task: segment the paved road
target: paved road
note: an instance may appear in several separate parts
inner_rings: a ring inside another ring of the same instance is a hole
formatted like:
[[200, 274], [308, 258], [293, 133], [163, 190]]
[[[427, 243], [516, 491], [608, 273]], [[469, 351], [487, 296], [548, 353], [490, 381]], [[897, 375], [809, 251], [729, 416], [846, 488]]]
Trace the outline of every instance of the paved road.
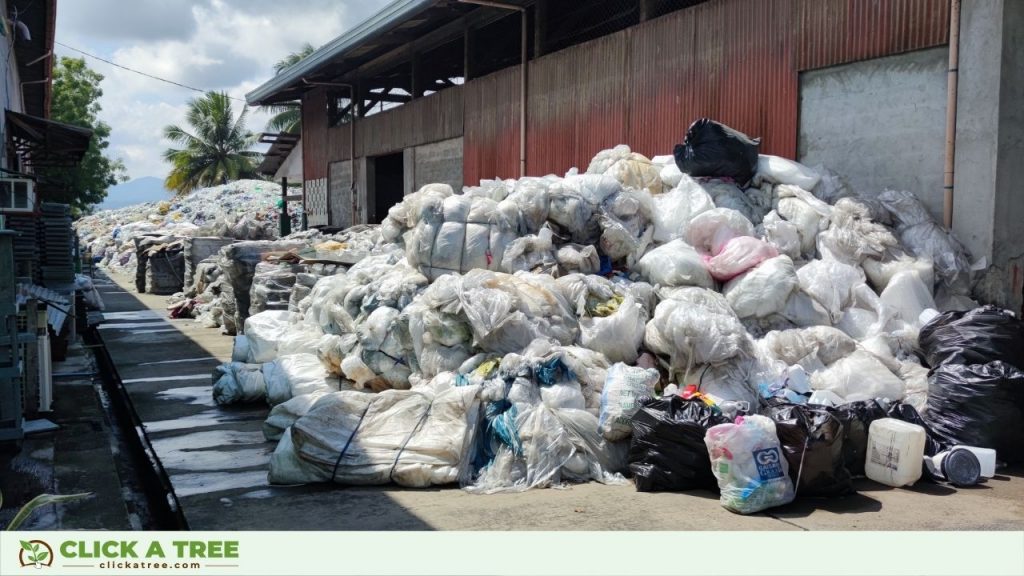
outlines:
[[788, 506], [744, 518], [720, 508], [715, 494], [702, 491], [673, 494], [638, 493], [630, 486], [577, 485], [566, 489], [537, 490], [520, 494], [472, 495], [455, 488], [415, 490], [391, 487], [351, 488], [336, 486], [271, 487], [266, 480], [267, 465], [275, 445], [263, 440], [260, 426], [268, 410], [260, 405], [230, 410], [217, 407], [211, 398], [211, 369], [230, 358], [231, 339], [188, 320], [167, 320], [164, 297], [136, 294], [129, 278], [114, 277], [112, 282], [98, 281], [109, 312], [101, 333], [153, 445], [171, 481], [190, 527], [199, 530], [414, 530], [423, 529], [468, 530], [901, 530], [1024, 529], [1024, 469], [1009, 470], [981, 486], [960, 490], [923, 482], [913, 489], [892, 489], [864, 480], [857, 483], [858, 493], [838, 500], [802, 499]]

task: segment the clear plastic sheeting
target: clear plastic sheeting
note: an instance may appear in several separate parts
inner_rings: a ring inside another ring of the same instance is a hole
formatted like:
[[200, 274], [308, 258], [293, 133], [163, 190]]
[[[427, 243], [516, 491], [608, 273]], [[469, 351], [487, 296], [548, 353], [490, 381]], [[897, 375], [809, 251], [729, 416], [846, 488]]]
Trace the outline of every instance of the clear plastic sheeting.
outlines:
[[655, 369], [649, 368], [631, 367], [622, 363], [616, 363], [608, 371], [601, 398], [600, 429], [604, 438], [610, 441], [618, 441], [628, 437], [631, 433], [630, 419], [645, 398], [654, 398], [655, 388], [660, 379], [660, 373]]
[[641, 258], [637, 265], [637, 269], [649, 283], [665, 287], [694, 286], [709, 288], [714, 287], [714, 281], [709, 273], [700, 253], [680, 238], [653, 249]]
[[768, 259], [756, 267], [729, 281], [723, 288], [723, 294], [736, 315], [741, 318], [764, 318], [783, 311], [790, 296], [798, 284], [796, 271], [790, 258], [784, 255]]

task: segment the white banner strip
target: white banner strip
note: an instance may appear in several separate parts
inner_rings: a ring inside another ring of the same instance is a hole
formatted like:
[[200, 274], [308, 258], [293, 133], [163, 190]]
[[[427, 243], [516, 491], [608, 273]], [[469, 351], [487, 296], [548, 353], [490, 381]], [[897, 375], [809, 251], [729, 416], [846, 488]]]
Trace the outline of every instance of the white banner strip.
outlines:
[[547, 574], [596, 576], [624, 574], [795, 575], [929, 574], [935, 576], [973, 574], [1021, 576], [1024, 572], [1024, 532], [824, 532], [802, 533], [760, 532], [511, 532], [505, 533], [461, 532], [0, 532], [0, 575], [190, 574], [233, 575], [400, 575], [423, 574], [466, 575], [514, 575]]

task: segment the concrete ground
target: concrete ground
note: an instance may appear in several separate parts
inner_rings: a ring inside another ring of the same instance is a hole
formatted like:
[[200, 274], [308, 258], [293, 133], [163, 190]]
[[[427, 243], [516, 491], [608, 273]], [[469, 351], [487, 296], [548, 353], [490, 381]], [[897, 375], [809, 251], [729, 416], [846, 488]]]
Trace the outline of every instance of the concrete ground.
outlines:
[[264, 441], [260, 426], [269, 409], [259, 404], [239, 409], [220, 408], [212, 401], [210, 372], [218, 363], [229, 359], [232, 339], [188, 320], [167, 319], [164, 297], [136, 294], [129, 278], [113, 277], [111, 282], [97, 279], [108, 311], [101, 333], [160, 463], [164, 467], [191, 530], [791, 530], [1024, 530], [1024, 469], [1001, 470], [999, 476], [971, 489], [959, 489], [923, 482], [910, 489], [891, 489], [866, 480], [857, 481], [857, 494], [841, 499], [803, 499], [765, 513], [742, 517], [724, 510], [713, 492], [637, 493], [632, 486], [606, 486], [595, 483], [515, 494], [471, 495], [455, 487], [417, 490], [392, 487], [359, 488], [325, 485], [279, 487], [267, 484], [266, 471], [275, 444]]

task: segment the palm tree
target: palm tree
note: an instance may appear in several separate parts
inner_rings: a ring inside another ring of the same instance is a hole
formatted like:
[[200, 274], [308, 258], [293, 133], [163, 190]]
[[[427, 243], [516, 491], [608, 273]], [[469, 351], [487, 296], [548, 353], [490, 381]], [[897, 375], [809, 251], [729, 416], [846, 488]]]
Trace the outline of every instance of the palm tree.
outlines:
[[183, 194], [200, 187], [222, 184], [232, 180], [256, 176], [256, 167], [262, 155], [249, 149], [256, 143], [256, 135], [246, 129], [247, 107], [235, 119], [230, 99], [225, 93], [211, 92], [190, 101], [186, 119], [191, 129], [191, 133], [176, 125], [164, 127], [164, 136], [173, 143], [181, 145], [182, 149], [168, 149], [164, 154], [164, 159], [172, 164], [172, 169], [165, 181], [165, 188]]
[[[265, 107], [275, 115], [268, 121], [265, 130], [269, 132], [285, 132], [297, 134], [301, 133], [301, 109], [298, 102], [291, 102], [282, 104]], [[275, 74], [279, 74], [307, 57], [315, 51], [315, 47], [306, 42], [299, 51], [292, 53], [274, 65]]]

